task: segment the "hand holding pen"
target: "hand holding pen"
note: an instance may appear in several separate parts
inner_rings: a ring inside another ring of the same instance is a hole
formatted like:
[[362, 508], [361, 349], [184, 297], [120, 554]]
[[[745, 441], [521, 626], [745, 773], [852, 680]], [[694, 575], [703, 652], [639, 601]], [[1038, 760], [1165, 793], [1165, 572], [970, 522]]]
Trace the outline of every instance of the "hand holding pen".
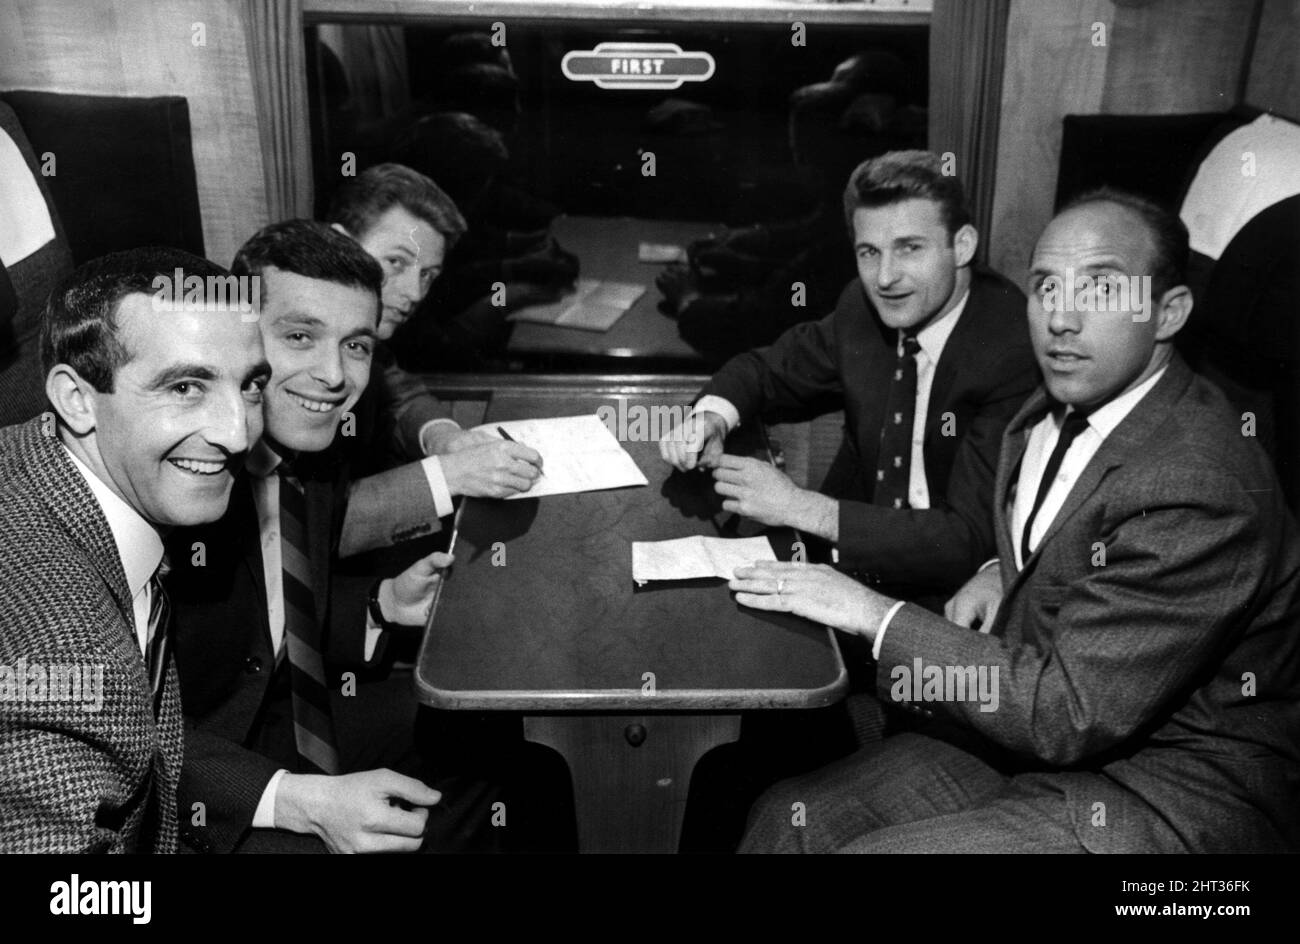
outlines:
[[[523, 446], [501, 426], [497, 426], [497, 430], [501, 437], [508, 442]], [[537, 455], [536, 462], [529, 457], [524, 460], [536, 465], [538, 478], [544, 474], [542, 470], [542, 460], [540, 454], [536, 454], [535, 450], [531, 450]]]

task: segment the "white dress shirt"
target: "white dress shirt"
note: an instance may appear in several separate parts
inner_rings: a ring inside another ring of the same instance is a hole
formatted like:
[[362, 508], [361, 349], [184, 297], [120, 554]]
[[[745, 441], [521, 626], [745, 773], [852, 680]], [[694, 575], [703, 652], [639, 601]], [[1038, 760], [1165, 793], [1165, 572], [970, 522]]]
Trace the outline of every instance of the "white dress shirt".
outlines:
[[131, 596], [137, 640], [143, 654], [147, 654], [148, 648], [149, 617], [152, 601], [150, 581], [162, 561], [164, 546], [158, 531], [69, 450], [63, 446], [75, 467], [86, 481], [107, 521], [121, 562]]
[[[1106, 438], [1164, 375], [1163, 367], [1143, 383], [1094, 410], [1087, 418], [1087, 428], [1078, 434], [1063, 457], [1057, 476], [1051, 484], [1032, 526], [1028, 543], [1031, 553], [1036, 549], [1066, 500], [1072, 487]], [[1024, 524], [1032, 509], [1046, 464], [1056, 446], [1064, 419], [1049, 413], [1032, 428], [1021, 465], [1011, 519], [1012, 544], [1017, 567], [1022, 569], [1021, 547]]]
[[[428, 481], [438, 517], [445, 517], [453, 513], [454, 507], [451, 494], [442, 469], [440, 459], [434, 455], [428, 455], [422, 461], [422, 468]], [[459, 430], [459, 424], [448, 418], [439, 418], [428, 421], [421, 427], [418, 438], [421, 447], [427, 454], [430, 450], [426, 444], [426, 438], [432, 429], [446, 423]]]

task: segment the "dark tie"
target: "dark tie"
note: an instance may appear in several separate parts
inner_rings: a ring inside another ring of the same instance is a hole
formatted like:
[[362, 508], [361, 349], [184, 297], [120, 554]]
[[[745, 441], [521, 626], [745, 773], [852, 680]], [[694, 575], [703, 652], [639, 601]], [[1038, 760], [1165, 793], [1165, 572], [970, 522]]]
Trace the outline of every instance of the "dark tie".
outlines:
[[160, 714], [163, 692], [166, 682], [166, 666], [169, 658], [170, 638], [170, 603], [161, 579], [167, 572], [165, 559], [149, 582], [150, 598], [146, 650], [146, 664], [150, 679], [154, 713], [156, 718]]
[[917, 382], [916, 356], [921, 347], [914, 335], [904, 335], [898, 353], [887, 396], [877, 460], [876, 478], [872, 503], [883, 507], [908, 508], [909, 483]]
[[289, 666], [295, 740], [303, 771], [337, 774], [340, 768], [328, 691], [313, 598], [309, 547], [306, 529], [306, 504], [302, 487], [286, 462], [277, 468], [280, 478], [280, 521], [285, 629], [284, 638]]
[[1030, 555], [1029, 543], [1031, 530], [1037, 515], [1071, 445], [1077, 436], [1088, 428], [1087, 414], [1074, 408], [1066, 415], [1055, 446], [1043, 471], [1032, 509], [1026, 520], [1021, 537], [1021, 561], [1027, 562]]

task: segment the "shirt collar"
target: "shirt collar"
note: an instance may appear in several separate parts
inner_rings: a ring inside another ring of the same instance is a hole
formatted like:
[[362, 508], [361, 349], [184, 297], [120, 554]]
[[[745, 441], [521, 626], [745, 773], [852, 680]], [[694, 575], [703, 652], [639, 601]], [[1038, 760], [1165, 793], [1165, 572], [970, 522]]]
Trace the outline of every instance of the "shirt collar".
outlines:
[[919, 345], [932, 363], [937, 363], [947, 342], [967, 304], [970, 293], [969, 287], [959, 301], [949, 312], [920, 331], [916, 336]]
[[1167, 363], [1144, 382], [1094, 410], [1087, 417], [1089, 427], [1096, 430], [1104, 440], [1127, 416], [1142, 398], [1151, 390], [1164, 374], [1168, 367]]
[[131, 597], [135, 598], [157, 571], [163, 558], [164, 548], [159, 531], [125, 501], [64, 445], [65, 451], [90, 488], [108, 523], [121, 561]]
[[273, 474], [283, 460], [281, 456], [270, 447], [264, 439], [259, 438], [250, 451], [246, 461], [245, 466], [250, 475], [259, 478], [265, 478]]

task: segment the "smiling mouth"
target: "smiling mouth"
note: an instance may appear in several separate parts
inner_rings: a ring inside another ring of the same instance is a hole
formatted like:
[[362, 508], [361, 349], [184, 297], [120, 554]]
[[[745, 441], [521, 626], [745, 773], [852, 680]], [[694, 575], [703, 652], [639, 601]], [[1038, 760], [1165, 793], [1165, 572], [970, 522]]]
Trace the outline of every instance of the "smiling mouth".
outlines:
[[1074, 352], [1064, 351], [1048, 351], [1048, 356], [1051, 360], [1063, 363], [1073, 363], [1088, 359], [1086, 356]]
[[208, 461], [192, 459], [170, 459], [166, 460], [177, 468], [190, 474], [202, 476], [215, 476], [227, 471], [229, 467], [228, 461]]
[[330, 401], [311, 399], [286, 390], [285, 392], [291, 400], [310, 412], [324, 414], [331, 412], [343, 404], [344, 400]]

